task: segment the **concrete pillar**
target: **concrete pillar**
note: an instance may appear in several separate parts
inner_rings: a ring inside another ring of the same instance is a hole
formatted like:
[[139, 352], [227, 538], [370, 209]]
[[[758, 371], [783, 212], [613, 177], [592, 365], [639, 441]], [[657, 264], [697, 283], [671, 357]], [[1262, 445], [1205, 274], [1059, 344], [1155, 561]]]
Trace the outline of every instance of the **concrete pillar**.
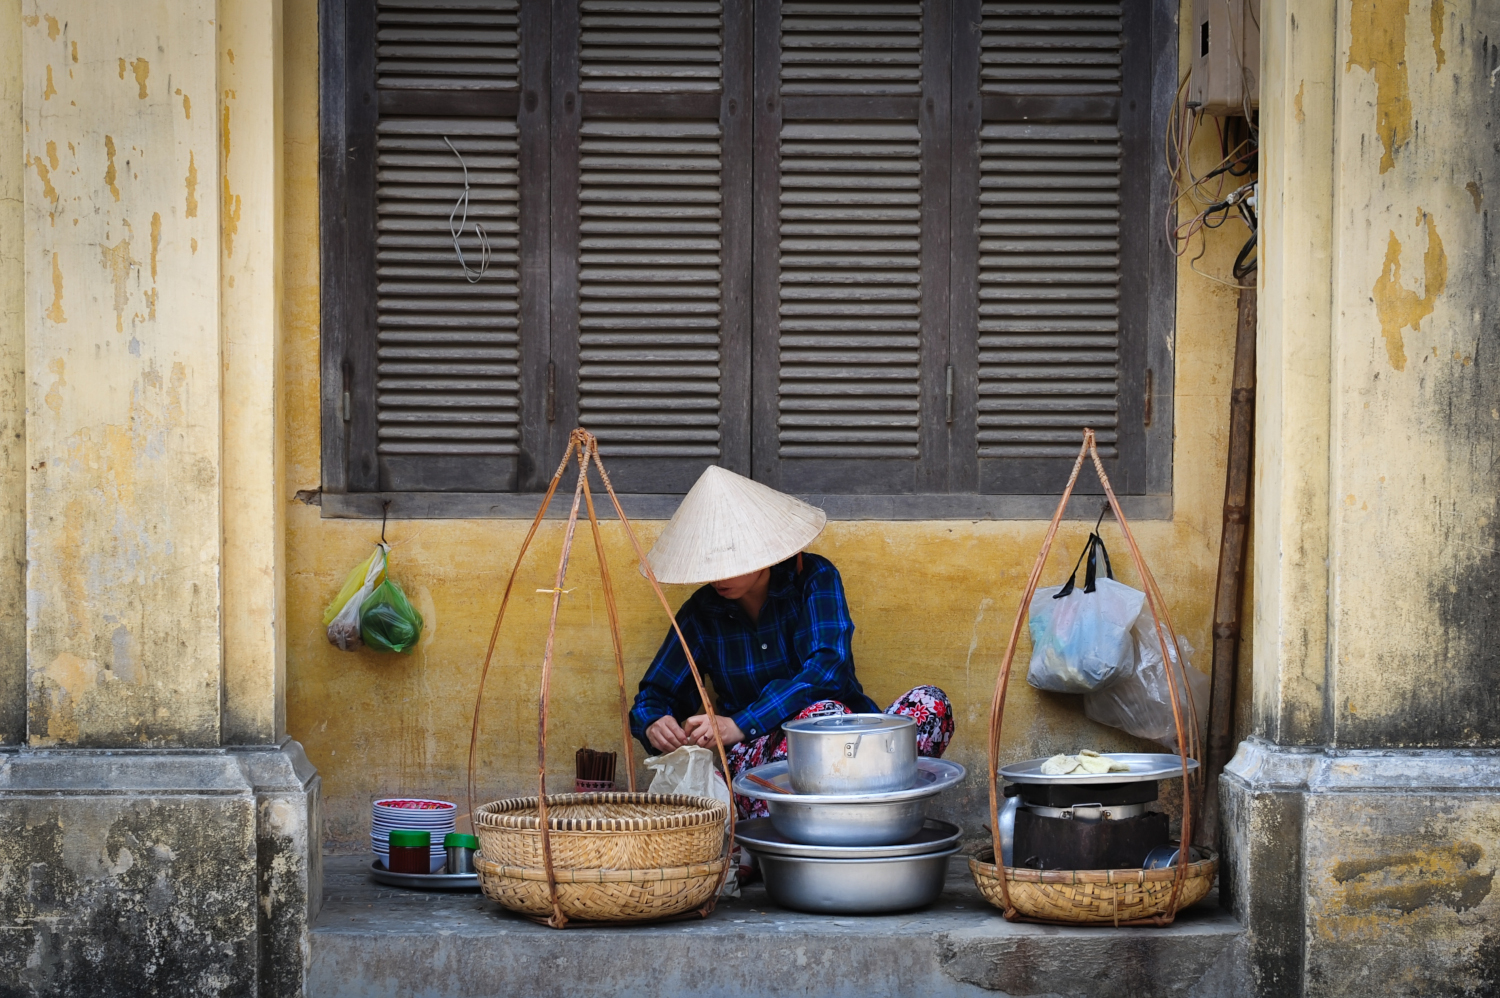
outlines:
[[[146, 5], [4, 0], [0, 7], [0, 444], [0, 578], [0, 741], [0, 824], [0, 869], [30, 871], [0, 888], [0, 990], [10, 994], [88, 993], [99, 980], [127, 974], [144, 994], [300, 994], [307, 927], [319, 901], [317, 777], [296, 743], [285, 740], [282, 479], [277, 417], [280, 379], [281, 27], [279, 0], [182, 0]], [[17, 538], [24, 540], [24, 582], [15, 568]]]
[[1246, 925], [1256, 994], [1369, 995], [1491, 994], [1500, 990], [1500, 903], [1491, 890], [1500, 853], [1500, 674], [1497, 669], [1500, 463], [1500, 286], [1496, 279], [1494, 199], [1500, 197], [1495, 37], [1500, 36], [1500, 7], [1476, 0], [1264, 0], [1262, 19], [1263, 232], [1255, 538], [1254, 731], [1226, 773], [1227, 886]]

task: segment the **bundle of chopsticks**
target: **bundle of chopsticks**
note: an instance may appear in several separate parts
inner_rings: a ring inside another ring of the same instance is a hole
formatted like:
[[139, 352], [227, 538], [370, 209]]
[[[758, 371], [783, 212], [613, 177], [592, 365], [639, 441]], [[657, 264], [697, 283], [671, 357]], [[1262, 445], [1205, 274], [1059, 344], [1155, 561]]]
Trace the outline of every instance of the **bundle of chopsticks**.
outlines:
[[612, 783], [615, 777], [616, 757], [618, 753], [599, 751], [584, 747], [577, 750], [575, 758], [575, 774], [577, 780], [607, 782]]

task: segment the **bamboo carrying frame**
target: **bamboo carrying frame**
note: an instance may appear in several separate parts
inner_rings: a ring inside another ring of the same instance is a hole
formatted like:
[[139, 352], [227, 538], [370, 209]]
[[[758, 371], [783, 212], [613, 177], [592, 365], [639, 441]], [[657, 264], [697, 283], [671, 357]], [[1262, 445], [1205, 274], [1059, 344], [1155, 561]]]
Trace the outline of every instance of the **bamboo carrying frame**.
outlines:
[[[1172, 886], [1161, 913], [1148, 917], [1119, 920], [1119, 909], [1125, 884], [1161, 880], [1160, 871], [1036, 871], [1005, 867], [1000, 838], [998, 789], [1000, 737], [1010, 671], [1028, 611], [1063, 516], [1086, 457], [1091, 457], [1108, 501], [1126, 541], [1146, 597], [1163, 655], [1184, 782], [1181, 849], [1186, 850], [1191, 842], [1196, 788], [1186, 762], [1190, 755], [1196, 759], [1201, 755], [1196, 707], [1184, 673], [1178, 676], [1173, 671], [1188, 668], [1180, 653], [1167, 653], [1180, 647], [1163, 596], [1138, 547], [1099, 457], [1093, 431], [1085, 428], [1082, 445], [1026, 585], [997, 678], [991, 709], [988, 746], [990, 817], [994, 864], [970, 863], [977, 880], [992, 876], [998, 881], [1001, 906], [1007, 920], [1063, 924], [1092, 923], [1165, 926], [1172, 923], [1184, 898], [1184, 881], [1189, 877], [1211, 880], [1217, 864], [1211, 859], [1198, 863], [1178, 861], [1171, 876]], [[1088, 884], [1089, 899], [1080, 897], [1077, 916], [1067, 915], [1068, 905], [1048, 904], [1046, 916], [1020, 911], [1009, 882], [1013, 880], [1061, 885]], [[1097, 886], [1102, 883], [1111, 886], [1114, 904], [1098, 905]], [[1185, 735], [1178, 678], [1186, 695], [1191, 729]], [[1113, 919], [1099, 916], [1103, 907], [1112, 909]], [[1195, 883], [1191, 903], [1202, 896]]]
[[[477, 744], [483, 695], [499, 633], [521, 563], [559, 486], [570, 460], [576, 455], [578, 477], [553, 588], [537, 591], [552, 593], [549, 625], [542, 664], [539, 699], [537, 812], [540, 829], [542, 862], [551, 914], [544, 923], [559, 929], [570, 923], [559, 902], [558, 877], [553, 860], [546, 785], [546, 739], [549, 693], [557, 620], [581, 503], [585, 504], [600, 568], [601, 584], [609, 622], [619, 688], [626, 775], [630, 792], [635, 792], [634, 759], [619, 621], [606, 555], [588, 479], [589, 461], [593, 462], [640, 563], [682, 647], [713, 732], [718, 755], [725, 774], [730, 772], [714, 709], [693, 656], [635, 532], [618, 499], [599, 456], [596, 437], [580, 427], [571, 433], [568, 445], [518, 553], [506, 585], [488, 645], [477, 691], [468, 761], [467, 798], [470, 816], [475, 813], [473, 803]], [[704, 918], [712, 912], [734, 849], [734, 806], [728, 806], [730, 831], [717, 869], [715, 887], [697, 913]], [[631, 920], [648, 920], [651, 916], [632, 912]], [[601, 798], [621, 795], [596, 795]]]

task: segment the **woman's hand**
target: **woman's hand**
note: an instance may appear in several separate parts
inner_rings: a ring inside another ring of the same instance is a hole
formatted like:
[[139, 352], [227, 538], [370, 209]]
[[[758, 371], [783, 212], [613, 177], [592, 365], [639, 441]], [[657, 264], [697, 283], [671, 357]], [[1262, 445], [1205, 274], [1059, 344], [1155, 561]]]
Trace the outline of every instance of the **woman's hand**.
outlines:
[[[703, 747], [713, 747], [715, 743], [714, 728], [707, 713], [689, 717], [683, 727], [688, 742]], [[717, 724], [719, 737], [725, 749], [744, 740], [744, 734], [732, 718], [716, 715], [714, 719]]]
[[647, 738], [655, 748], [664, 753], [692, 743], [689, 737], [671, 714], [659, 718], [646, 729]]

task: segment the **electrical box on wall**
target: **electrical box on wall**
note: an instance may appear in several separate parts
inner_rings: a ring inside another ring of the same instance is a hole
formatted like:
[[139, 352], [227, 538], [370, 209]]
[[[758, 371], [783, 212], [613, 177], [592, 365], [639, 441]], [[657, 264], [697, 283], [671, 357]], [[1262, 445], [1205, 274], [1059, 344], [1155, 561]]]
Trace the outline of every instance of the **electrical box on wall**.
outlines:
[[1243, 115], [1258, 108], [1260, 56], [1260, 0], [1193, 0], [1192, 71], [1189, 87], [1189, 101], [1207, 114], [1226, 116]]

